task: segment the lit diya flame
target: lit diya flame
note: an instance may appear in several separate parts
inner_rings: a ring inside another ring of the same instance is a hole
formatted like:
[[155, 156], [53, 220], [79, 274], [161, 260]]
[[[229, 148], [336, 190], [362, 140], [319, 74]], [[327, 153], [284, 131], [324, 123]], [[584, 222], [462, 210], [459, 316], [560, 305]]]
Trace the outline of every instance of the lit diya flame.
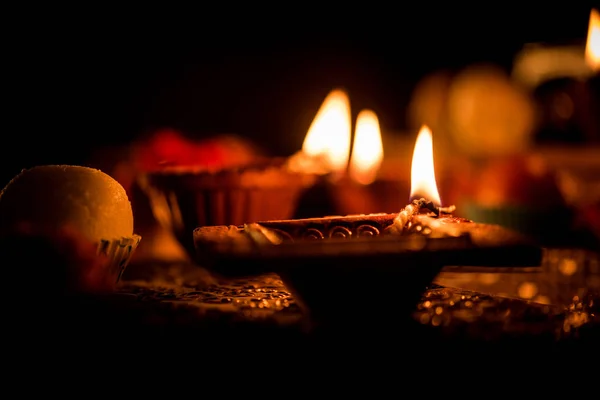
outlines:
[[346, 170], [348, 162], [351, 142], [351, 115], [349, 98], [345, 91], [337, 89], [330, 92], [319, 109], [306, 135], [301, 151], [290, 158], [289, 167], [293, 170], [308, 173], [326, 174], [331, 172], [334, 176], [338, 176]]
[[592, 8], [590, 15], [587, 38], [585, 52], [585, 56], [586, 62], [593, 71], [596, 72], [600, 71], [600, 13], [596, 10]]
[[383, 146], [378, 118], [374, 112], [370, 110], [362, 110], [357, 117], [354, 141], [352, 149], [352, 155], [350, 160], [349, 171], [350, 178], [359, 183], [365, 185], [372, 183], [375, 179], [383, 160]]
[[420, 130], [414, 148], [411, 169], [411, 190], [410, 197], [411, 203], [401, 210], [394, 219], [393, 225], [389, 228], [392, 233], [402, 233], [411, 219], [422, 211], [426, 211], [431, 214], [438, 216], [442, 213], [453, 213], [455, 206], [445, 207], [441, 207], [441, 202], [436, 183], [433, 156], [433, 152], [432, 131], [424, 124]]
[[411, 168], [411, 187], [410, 200], [422, 198], [428, 199], [437, 206], [441, 206], [441, 202], [437, 187], [434, 168], [432, 133], [430, 129], [424, 125], [420, 130], [416, 142], [413, 153]]

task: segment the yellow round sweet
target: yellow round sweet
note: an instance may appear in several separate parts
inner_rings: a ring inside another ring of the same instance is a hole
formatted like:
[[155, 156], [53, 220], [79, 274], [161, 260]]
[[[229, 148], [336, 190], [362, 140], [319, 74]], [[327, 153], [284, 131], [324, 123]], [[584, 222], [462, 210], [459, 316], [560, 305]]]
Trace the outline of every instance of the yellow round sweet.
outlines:
[[82, 166], [62, 165], [43, 165], [24, 170], [12, 179], [0, 193], [0, 231], [9, 231], [23, 224], [29, 224], [32, 228], [47, 229], [60, 229], [67, 227], [74, 229], [84, 237], [94, 242], [98, 242], [103, 239], [112, 240], [132, 236], [134, 232], [132, 207], [125, 190], [121, 184], [109, 175], [97, 169]]

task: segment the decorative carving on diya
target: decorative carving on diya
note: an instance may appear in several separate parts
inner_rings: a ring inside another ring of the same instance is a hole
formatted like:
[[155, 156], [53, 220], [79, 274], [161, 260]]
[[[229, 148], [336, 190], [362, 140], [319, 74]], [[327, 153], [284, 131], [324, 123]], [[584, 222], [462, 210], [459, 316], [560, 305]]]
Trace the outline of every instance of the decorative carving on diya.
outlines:
[[[368, 236], [377, 236], [383, 233], [393, 222], [394, 214], [385, 214], [373, 214], [350, 216], [332, 216], [326, 217], [276, 221], [269, 221], [259, 222], [258, 224], [263, 227], [271, 230], [279, 235], [282, 241], [314, 240], [335, 239], [349, 239]], [[253, 225], [251, 224], [244, 227], [244, 229], [253, 229]]]
[[286, 241], [336, 239], [348, 239], [377, 236], [389, 234], [418, 234], [426, 236], [454, 236], [449, 229], [442, 229], [435, 221], [445, 223], [472, 222], [466, 219], [452, 216], [455, 206], [445, 207], [438, 207], [431, 201], [421, 198], [410, 203], [398, 213], [383, 213], [340, 216], [274, 221], [265, 221], [252, 224], [246, 224], [242, 229], [247, 231], [268, 229], [277, 238], [273, 241], [279, 243]]

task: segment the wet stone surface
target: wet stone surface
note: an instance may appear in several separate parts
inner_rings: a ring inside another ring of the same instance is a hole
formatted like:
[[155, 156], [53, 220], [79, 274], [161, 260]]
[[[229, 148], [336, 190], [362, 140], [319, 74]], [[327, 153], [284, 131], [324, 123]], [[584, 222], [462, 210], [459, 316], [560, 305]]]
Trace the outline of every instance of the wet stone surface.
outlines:
[[[259, 364], [281, 367], [319, 359], [319, 366], [366, 371], [381, 363], [382, 354], [396, 365], [429, 360], [467, 360], [471, 363], [501, 360], [527, 365], [547, 354], [566, 354], [572, 364], [574, 354], [582, 361], [598, 358], [600, 343], [599, 301], [593, 296], [577, 297], [567, 306], [552, 306], [434, 285], [424, 291], [412, 314], [398, 319], [397, 305], [383, 304], [376, 287], [332, 289], [330, 303], [347, 310], [364, 305], [389, 311], [377, 314], [388, 320], [384, 325], [370, 318], [368, 323], [358, 314], [340, 326], [323, 328], [315, 327], [277, 275], [267, 275], [245, 279], [217, 279], [199, 267], [180, 265], [143, 265], [128, 270], [117, 292], [103, 295], [28, 302], [10, 327], [11, 342], [37, 356], [45, 351], [47, 359], [64, 358], [67, 351], [78, 358], [77, 363], [100, 359], [121, 360], [139, 367], [179, 369], [194, 359], [194, 367], [225, 363], [223, 372], [247, 367], [256, 372]], [[536, 368], [544, 367], [538, 361]]]
[[151, 281], [125, 281], [118, 293], [124, 294], [135, 295], [137, 301], [151, 303], [168, 303], [174, 306], [182, 306], [196, 309], [199, 314], [204, 314], [211, 310], [226, 313], [240, 314], [249, 319], [271, 317], [292, 317], [301, 318], [301, 310], [277, 275], [267, 275], [259, 277], [244, 279], [236, 279], [204, 282], [197, 287], [193, 286], [166, 284], [163, 280]]
[[[235, 325], [261, 329], [267, 327], [285, 328], [290, 332], [302, 332], [306, 319], [303, 311], [277, 275], [267, 275], [244, 279], [216, 279], [198, 267], [175, 266], [147, 268], [145, 277], [133, 274], [123, 281], [119, 292], [114, 295], [128, 300], [130, 310], [136, 310], [144, 322], [154, 324], [201, 327], [205, 329]], [[599, 331], [599, 300], [594, 296], [576, 297], [568, 307], [547, 305], [500, 297], [474, 292], [433, 285], [425, 291], [412, 316], [414, 324], [429, 333], [441, 334], [444, 339], [463, 339], [487, 341], [521, 338], [533, 338], [549, 343], [579, 341], [596, 337]], [[331, 301], [340, 303], [340, 307], [351, 307], [354, 302], [372, 302], [374, 307], [380, 307], [371, 287], [368, 294], [349, 288], [347, 298], [339, 299], [339, 291], [332, 291]]]

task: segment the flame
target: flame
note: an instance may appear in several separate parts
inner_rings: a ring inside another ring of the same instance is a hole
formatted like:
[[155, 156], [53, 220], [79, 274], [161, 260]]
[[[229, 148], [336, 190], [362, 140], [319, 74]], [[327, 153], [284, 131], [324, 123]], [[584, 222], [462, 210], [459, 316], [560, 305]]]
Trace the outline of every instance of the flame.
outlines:
[[323, 157], [331, 172], [341, 172], [347, 167], [350, 149], [351, 139], [351, 116], [349, 99], [345, 91], [337, 89], [330, 92], [323, 102], [310, 127], [305, 138], [302, 148], [303, 153], [311, 157]]
[[437, 206], [441, 206], [441, 202], [437, 187], [434, 169], [433, 153], [432, 134], [431, 130], [424, 124], [420, 130], [415, 144], [412, 161], [411, 170], [411, 188], [410, 199], [424, 198], [430, 200]]
[[358, 115], [356, 122], [356, 126], [352, 154], [349, 167], [349, 174], [352, 179], [361, 184], [367, 185], [373, 182], [380, 167], [383, 160], [383, 147], [378, 118], [374, 112], [370, 110], [362, 110]]
[[600, 71], [600, 13], [596, 10], [592, 8], [590, 14], [587, 39], [586, 43], [585, 56], [586, 62], [594, 72]]

